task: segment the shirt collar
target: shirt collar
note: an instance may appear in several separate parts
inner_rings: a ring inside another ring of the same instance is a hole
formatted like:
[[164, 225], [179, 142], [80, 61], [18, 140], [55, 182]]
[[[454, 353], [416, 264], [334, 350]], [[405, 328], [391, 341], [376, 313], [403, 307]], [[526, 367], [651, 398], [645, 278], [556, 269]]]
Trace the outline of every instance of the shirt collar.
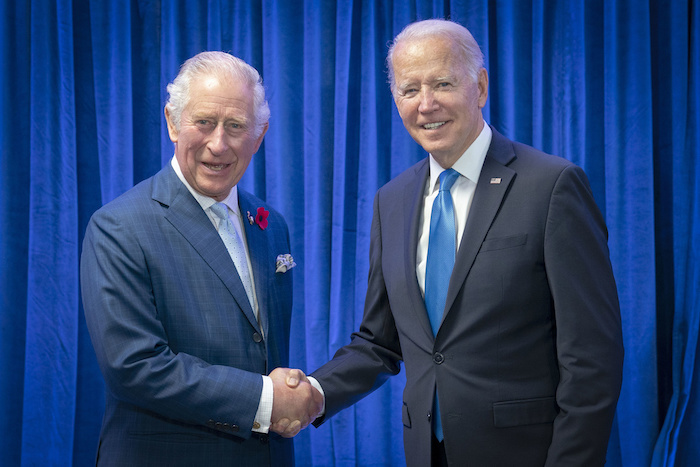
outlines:
[[[171, 165], [178, 177], [195, 199], [205, 211], [217, 202], [216, 200], [198, 192], [187, 182], [182, 172], [176, 157], [172, 157], [171, 161]], [[240, 211], [238, 203], [237, 186], [236, 184], [231, 190], [227, 197], [222, 202], [235, 214], [240, 217]]]
[[[492, 131], [489, 125], [484, 122], [483, 128], [479, 135], [476, 139], [463, 154], [454, 164], [452, 168], [462, 175], [476, 184], [478, 181], [480, 174], [492, 137]], [[431, 192], [435, 189], [439, 176], [445, 169], [436, 161], [432, 155], [429, 155], [430, 171], [430, 182]]]

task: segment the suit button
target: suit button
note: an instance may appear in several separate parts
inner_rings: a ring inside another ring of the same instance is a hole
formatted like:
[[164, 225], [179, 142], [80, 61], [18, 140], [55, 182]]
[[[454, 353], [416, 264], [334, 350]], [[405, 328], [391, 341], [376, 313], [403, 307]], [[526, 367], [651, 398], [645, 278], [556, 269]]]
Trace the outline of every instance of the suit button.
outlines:
[[259, 333], [255, 332], [253, 335], [253, 339], [255, 343], [259, 343], [262, 341], [262, 337]]
[[433, 355], [433, 359], [434, 363], [438, 364], [438, 365], [443, 363], [445, 359], [444, 360], [444, 356], [441, 353], [437, 352]]
[[428, 412], [427, 414], [427, 418], [429, 423], [431, 422], [432, 416], [431, 412]]

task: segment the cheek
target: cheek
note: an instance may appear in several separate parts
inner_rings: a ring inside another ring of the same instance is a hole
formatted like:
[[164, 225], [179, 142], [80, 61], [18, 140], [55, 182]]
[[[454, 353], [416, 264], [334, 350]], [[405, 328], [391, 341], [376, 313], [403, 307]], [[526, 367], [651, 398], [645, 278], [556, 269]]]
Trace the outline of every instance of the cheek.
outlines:
[[180, 136], [178, 144], [184, 148], [187, 153], [188, 157], [193, 157], [202, 146], [202, 137], [197, 134], [193, 134], [192, 132], [186, 133], [182, 132]]
[[238, 161], [238, 164], [244, 163], [252, 157], [254, 146], [250, 142], [237, 141], [230, 144], [229, 147], [235, 156]]
[[411, 106], [411, 102], [404, 99], [400, 99], [402, 100], [396, 101], [397, 110], [400, 116], [404, 120], [409, 117], [413, 112], [412, 108], [416, 106]]

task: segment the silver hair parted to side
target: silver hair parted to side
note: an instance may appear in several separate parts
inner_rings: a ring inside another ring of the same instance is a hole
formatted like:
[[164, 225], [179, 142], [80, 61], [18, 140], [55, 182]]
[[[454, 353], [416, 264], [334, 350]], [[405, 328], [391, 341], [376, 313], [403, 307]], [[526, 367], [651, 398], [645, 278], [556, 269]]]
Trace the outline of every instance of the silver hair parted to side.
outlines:
[[389, 82], [392, 94], [395, 94], [396, 87], [392, 59], [396, 46], [403, 42], [432, 37], [442, 37], [451, 40], [463, 55], [465, 65], [468, 74], [476, 83], [479, 72], [484, 65], [484, 56], [479, 46], [468, 29], [455, 22], [442, 19], [430, 19], [412, 23], [408, 25], [398, 34], [390, 45], [387, 57], [387, 66], [389, 77]]
[[190, 84], [194, 78], [203, 76], [212, 75], [223, 77], [232, 77], [247, 83], [253, 91], [255, 127], [254, 129], [256, 138], [261, 134], [270, 117], [270, 112], [261, 78], [257, 70], [242, 60], [228, 53], [215, 51], [200, 53], [187, 60], [181, 67], [177, 76], [166, 88], [169, 95], [166, 105], [170, 112], [177, 129], [180, 127], [181, 114], [189, 101]]

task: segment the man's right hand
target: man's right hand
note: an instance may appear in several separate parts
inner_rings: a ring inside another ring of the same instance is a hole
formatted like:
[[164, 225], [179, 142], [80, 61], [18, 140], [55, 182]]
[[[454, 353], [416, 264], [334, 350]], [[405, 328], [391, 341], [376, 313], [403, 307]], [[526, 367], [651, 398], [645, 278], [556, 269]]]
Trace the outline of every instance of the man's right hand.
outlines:
[[285, 368], [276, 368], [269, 375], [273, 383], [273, 404], [270, 429], [284, 437], [293, 437], [310, 424], [321, 412], [323, 405], [323, 397], [309, 382], [306, 376], [301, 370]]

